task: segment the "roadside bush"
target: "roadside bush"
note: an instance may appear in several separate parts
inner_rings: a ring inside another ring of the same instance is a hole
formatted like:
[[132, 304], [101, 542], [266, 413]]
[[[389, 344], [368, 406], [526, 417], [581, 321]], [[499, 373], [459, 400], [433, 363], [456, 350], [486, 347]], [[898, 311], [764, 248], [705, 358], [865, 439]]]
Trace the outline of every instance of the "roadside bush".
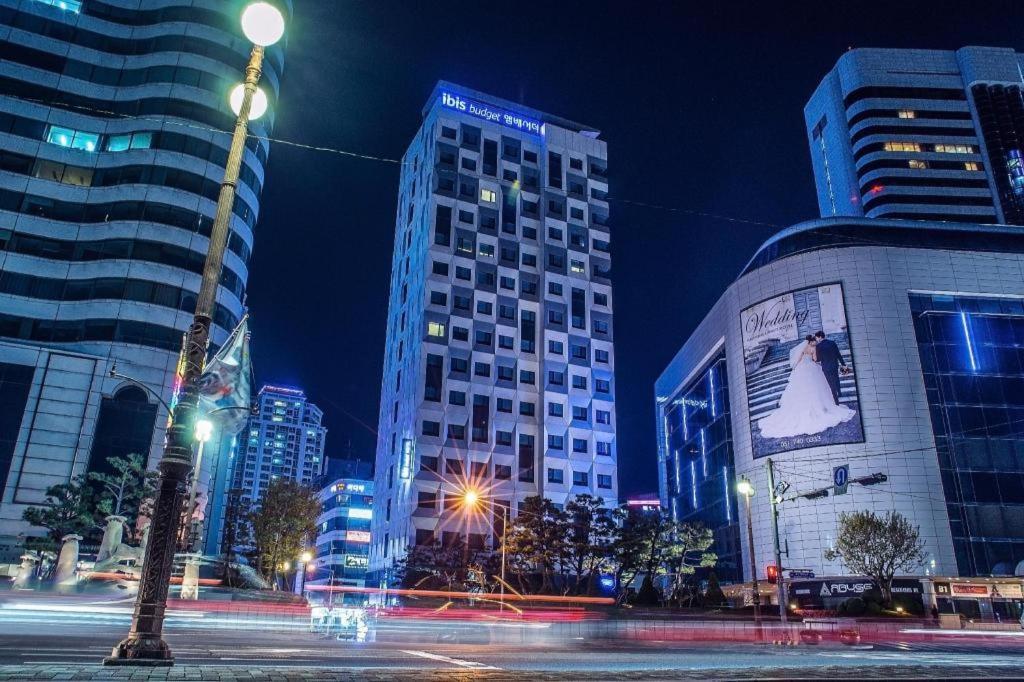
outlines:
[[921, 600], [910, 597], [902, 598], [898, 597], [894, 599], [894, 607], [902, 607], [906, 613], [914, 616], [921, 617], [925, 616], [925, 609]]
[[726, 597], [721, 589], [719, 581], [715, 573], [711, 572], [708, 579], [708, 583], [704, 598], [705, 604], [709, 606], [720, 606], [726, 602]]
[[649, 576], [645, 576], [642, 582], [641, 587], [633, 602], [635, 605], [646, 606], [656, 606], [661, 605], [662, 597], [660, 591], [655, 588]]
[[840, 604], [837, 610], [838, 615], [842, 616], [857, 617], [865, 615], [868, 605], [861, 597], [853, 597], [846, 600]]

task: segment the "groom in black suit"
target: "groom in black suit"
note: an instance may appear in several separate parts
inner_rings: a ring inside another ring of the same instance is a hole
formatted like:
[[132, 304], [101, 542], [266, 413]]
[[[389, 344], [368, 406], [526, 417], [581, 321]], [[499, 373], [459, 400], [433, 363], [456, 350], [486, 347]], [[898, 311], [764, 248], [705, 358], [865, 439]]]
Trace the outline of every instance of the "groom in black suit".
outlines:
[[822, 330], [815, 333], [817, 342], [815, 350], [818, 361], [831, 390], [835, 403], [839, 405], [840, 389], [839, 367], [847, 368], [847, 366], [836, 343], [828, 339]]

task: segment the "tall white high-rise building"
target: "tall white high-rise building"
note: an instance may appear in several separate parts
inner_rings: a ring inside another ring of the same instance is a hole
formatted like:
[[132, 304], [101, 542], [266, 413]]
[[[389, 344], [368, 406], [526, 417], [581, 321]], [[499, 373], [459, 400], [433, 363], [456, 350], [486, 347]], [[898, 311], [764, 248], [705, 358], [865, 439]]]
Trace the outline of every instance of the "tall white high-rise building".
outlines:
[[[452, 84], [440, 81], [423, 110], [423, 123], [404, 156], [399, 192], [379, 425], [370, 569], [377, 581], [389, 579], [388, 570], [409, 546], [452, 542], [460, 535], [474, 548], [493, 547], [499, 535], [503, 505], [514, 517], [523, 498], [539, 494], [560, 505], [581, 492], [601, 496], [610, 503], [617, 498], [613, 351], [606, 145], [592, 128]], [[467, 519], [459, 503], [468, 488], [482, 494], [484, 514]]]
[[308, 486], [321, 476], [324, 470], [326, 429], [321, 425], [323, 414], [322, 410], [308, 401], [303, 391], [293, 388], [265, 385], [260, 391], [257, 401], [258, 413], [251, 417], [238, 437], [237, 451], [233, 464], [233, 488], [231, 494], [244, 504], [258, 504], [265, 490], [274, 479], [287, 478]]

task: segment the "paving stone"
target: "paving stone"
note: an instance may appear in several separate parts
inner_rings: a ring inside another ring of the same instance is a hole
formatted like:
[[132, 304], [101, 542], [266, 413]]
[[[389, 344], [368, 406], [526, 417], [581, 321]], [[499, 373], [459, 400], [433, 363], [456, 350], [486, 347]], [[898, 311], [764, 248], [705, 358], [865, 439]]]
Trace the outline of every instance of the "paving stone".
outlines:
[[391, 671], [327, 668], [299, 668], [189, 667], [166, 669], [113, 669], [95, 665], [44, 666], [40, 665], [0, 665], [0, 680], [34, 682], [41, 680], [157, 680], [161, 681], [190, 679], [213, 680], [220, 682], [369, 682], [389, 680], [404, 682], [494, 682], [511, 681], [564, 682], [579, 680], [639, 681], [656, 680], [757, 680], [766, 678], [835, 680], [856, 678], [885, 680], [910, 677], [923, 678], [952, 678], [968, 680], [1021, 679], [1021, 669], [1008, 666], [920, 666], [859, 666], [854, 669], [843, 666], [827, 666], [812, 668], [737, 668], [633, 671], [541, 672], [443, 670]]

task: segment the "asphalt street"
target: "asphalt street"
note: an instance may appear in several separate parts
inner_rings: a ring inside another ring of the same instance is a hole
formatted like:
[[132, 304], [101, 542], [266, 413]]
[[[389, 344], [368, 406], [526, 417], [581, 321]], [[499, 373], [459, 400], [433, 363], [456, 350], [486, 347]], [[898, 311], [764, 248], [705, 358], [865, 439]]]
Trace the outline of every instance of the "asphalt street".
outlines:
[[[390, 642], [351, 642], [304, 632], [264, 632], [257, 630], [197, 629], [179, 625], [167, 631], [167, 639], [175, 653], [177, 665], [210, 670], [220, 666], [235, 669], [323, 670], [429, 679], [445, 673], [477, 673], [486, 678], [500, 674], [527, 679], [601, 679], [668, 679], [696, 674], [706, 677], [745, 678], [759, 671], [762, 679], [770, 678], [772, 670], [805, 679], [834, 676], [829, 670], [842, 669], [845, 677], [886, 678], [907, 675], [932, 679], [977, 677], [1015, 679], [1024, 674], [1024, 647], [998, 642], [983, 644], [961, 642], [899, 643], [853, 647], [833, 645], [787, 647], [766, 645], [689, 643], [654, 641], [571, 641], [550, 645], [510, 646], [446, 643], [442, 636], [435, 644]], [[0, 679], [18, 679], [4, 674], [24, 665], [56, 670], [63, 666], [98, 663], [126, 631], [121, 624], [101, 623], [89, 624], [76, 621], [72, 624], [0, 622]]]

